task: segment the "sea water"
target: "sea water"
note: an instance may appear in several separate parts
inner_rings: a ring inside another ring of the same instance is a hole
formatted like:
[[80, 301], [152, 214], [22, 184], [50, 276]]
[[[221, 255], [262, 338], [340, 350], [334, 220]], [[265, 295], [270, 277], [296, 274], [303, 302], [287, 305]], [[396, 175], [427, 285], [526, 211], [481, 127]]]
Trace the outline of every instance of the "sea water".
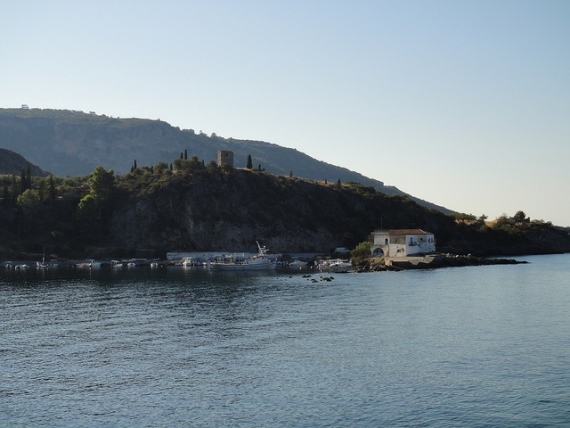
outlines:
[[158, 426], [261, 427], [549, 427], [570, 426], [570, 255], [528, 256], [529, 264], [356, 274], [237, 274], [178, 268], [84, 271], [52, 271], [2, 272], [0, 278], [0, 427], [154, 427]]

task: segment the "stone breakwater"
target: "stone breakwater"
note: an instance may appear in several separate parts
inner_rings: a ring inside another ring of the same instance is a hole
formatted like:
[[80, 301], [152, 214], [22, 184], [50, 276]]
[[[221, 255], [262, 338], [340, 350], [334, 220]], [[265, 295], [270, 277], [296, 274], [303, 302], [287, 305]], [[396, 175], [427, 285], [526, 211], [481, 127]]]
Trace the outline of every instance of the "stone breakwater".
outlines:
[[427, 269], [469, 266], [497, 265], [514, 264], [524, 264], [528, 262], [513, 259], [495, 258], [477, 257], [470, 255], [438, 254], [430, 255], [412, 257], [390, 258], [374, 258], [364, 260], [355, 264], [355, 267], [358, 272], [366, 272], [392, 270]]

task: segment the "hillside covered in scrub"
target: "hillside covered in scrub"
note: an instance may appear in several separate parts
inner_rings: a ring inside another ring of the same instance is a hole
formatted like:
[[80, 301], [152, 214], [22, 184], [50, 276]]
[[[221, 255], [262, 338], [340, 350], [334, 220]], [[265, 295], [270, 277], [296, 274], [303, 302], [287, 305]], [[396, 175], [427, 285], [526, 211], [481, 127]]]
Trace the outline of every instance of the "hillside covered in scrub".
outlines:
[[[359, 173], [315, 159], [297, 150], [261, 141], [224, 138], [213, 133], [209, 135], [192, 129], [180, 129], [160, 120], [132, 118], [116, 118], [101, 114], [67, 110], [17, 108], [13, 109], [0, 109], [0, 146], [18, 153], [33, 163], [57, 176], [63, 177], [88, 175], [99, 165], [118, 174], [128, 173], [135, 160], [141, 165], [153, 165], [160, 162], [170, 162], [185, 153], [204, 159], [206, 163], [217, 160], [218, 150], [230, 150], [234, 153], [235, 167], [245, 167], [248, 156], [253, 157], [253, 165], [276, 175], [287, 175], [291, 173], [295, 176], [318, 181], [324, 180], [345, 182], [352, 181], [371, 186], [384, 193], [405, 196], [405, 192], [393, 186], [386, 186], [383, 182], [366, 177]], [[412, 199], [425, 206], [449, 213], [451, 210], [409, 195]]]
[[372, 187], [353, 182], [318, 182], [285, 175], [274, 175], [254, 169], [236, 169], [194, 159], [177, 159], [172, 168], [164, 162], [150, 167], [133, 167], [131, 172], [119, 176], [99, 166], [88, 176], [72, 178], [32, 177], [23, 184], [13, 176], [2, 178], [3, 197], [0, 209], [0, 251], [4, 257], [16, 258], [44, 252], [61, 257], [76, 258], [95, 256], [134, 256], [144, 250], [145, 254], [162, 258], [167, 251], [255, 251], [255, 240], [259, 240], [275, 253], [310, 252], [329, 254], [338, 246], [353, 248], [369, 238], [369, 233], [376, 229], [419, 228], [435, 233], [438, 251], [484, 256], [551, 253], [570, 251], [570, 238], [567, 230], [556, 227], [547, 222], [530, 220], [521, 212], [512, 218], [502, 218], [493, 226], [486, 225], [484, 219], [460, 218], [422, 207], [409, 198], [381, 193]]

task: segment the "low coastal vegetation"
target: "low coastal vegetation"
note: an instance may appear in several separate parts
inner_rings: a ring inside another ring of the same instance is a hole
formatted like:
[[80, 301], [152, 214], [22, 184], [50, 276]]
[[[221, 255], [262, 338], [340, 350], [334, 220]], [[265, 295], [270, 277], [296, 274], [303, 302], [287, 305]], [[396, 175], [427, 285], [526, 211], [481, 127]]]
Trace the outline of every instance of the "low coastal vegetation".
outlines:
[[449, 215], [419, 205], [407, 197], [388, 195], [355, 182], [312, 181], [288, 175], [272, 175], [247, 163], [244, 168], [220, 167], [214, 162], [207, 162], [185, 155], [169, 164], [163, 163], [141, 167], [134, 161], [130, 173], [116, 176], [113, 171], [98, 167], [88, 176], [79, 177], [33, 176], [29, 171], [0, 177], [2, 196], [0, 207], [0, 254], [5, 258], [15, 258], [44, 253], [58, 257], [133, 256], [142, 253], [162, 258], [167, 251], [248, 251], [255, 248], [255, 240], [261, 240], [274, 252], [312, 252], [330, 255], [339, 246], [352, 247], [351, 256], [355, 261], [369, 256], [370, 232], [376, 229], [419, 228], [435, 233], [438, 251], [477, 256], [535, 254], [570, 251], [569, 230], [541, 220], [530, 220], [521, 210], [511, 217], [506, 215], [490, 223], [486, 217], [461, 214]]

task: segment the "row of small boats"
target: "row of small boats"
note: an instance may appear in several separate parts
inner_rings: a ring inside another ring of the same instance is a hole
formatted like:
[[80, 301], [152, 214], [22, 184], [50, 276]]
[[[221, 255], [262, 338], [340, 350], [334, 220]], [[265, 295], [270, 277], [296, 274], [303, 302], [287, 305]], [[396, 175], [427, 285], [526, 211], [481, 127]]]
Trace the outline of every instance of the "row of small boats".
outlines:
[[[270, 254], [268, 248], [260, 245], [257, 241], [258, 253], [254, 255], [236, 254], [218, 256], [199, 264], [213, 271], [267, 271], [276, 270], [278, 266], [293, 271], [316, 270], [339, 273], [352, 271], [352, 264], [347, 260], [336, 259], [332, 260], [322, 260], [317, 263], [298, 260], [293, 260], [287, 263], [279, 262], [279, 255]], [[104, 267], [109, 267], [113, 269], [133, 268], [141, 266], [148, 266], [152, 268], [158, 268], [161, 264], [158, 259], [137, 259], [100, 261], [92, 259], [71, 263], [66, 263], [66, 267], [72, 267], [80, 269], [98, 269]], [[5, 262], [5, 269], [24, 270], [30, 269], [34, 264]], [[36, 269], [54, 269], [60, 266], [59, 262], [55, 261], [46, 262], [42, 261], [35, 264]], [[181, 260], [178, 264], [185, 267], [196, 266], [196, 262], [188, 257]]]
[[132, 268], [142, 266], [149, 266], [154, 269], [160, 265], [157, 259], [153, 260], [141, 259], [119, 260], [98, 261], [94, 259], [86, 259], [88, 260], [74, 262], [70, 261], [62, 262], [58, 261], [40, 262], [17, 262], [7, 261], [2, 263], [3, 267], [7, 270], [23, 271], [31, 269], [31, 268], [42, 269], [73, 268], [84, 269], [98, 269], [103, 267], [120, 268]]

